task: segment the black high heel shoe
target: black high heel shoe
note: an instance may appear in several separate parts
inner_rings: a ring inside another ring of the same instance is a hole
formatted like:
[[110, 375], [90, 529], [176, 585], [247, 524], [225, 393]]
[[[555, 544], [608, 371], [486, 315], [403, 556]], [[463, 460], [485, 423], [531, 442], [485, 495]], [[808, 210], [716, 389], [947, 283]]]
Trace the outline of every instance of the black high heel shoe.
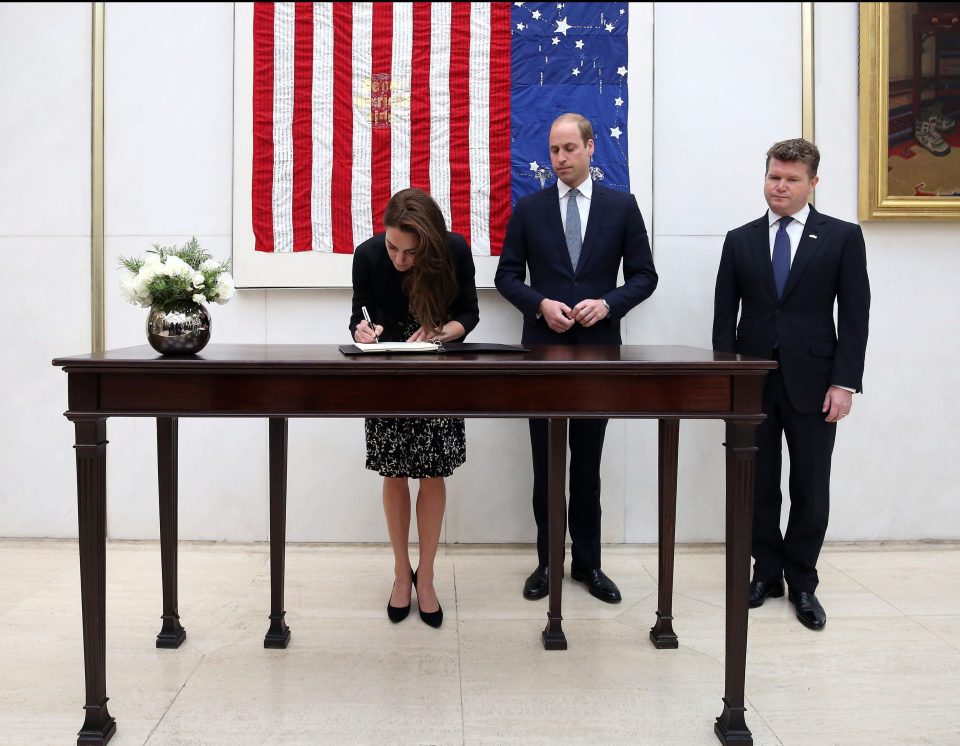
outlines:
[[[434, 612], [426, 612], [421, 609], [419, 610], [419, 614], [422, 621], [433, 628], [438, 628], [441, 626], [443, 619], [443, 610], [438, 601], [438, 610]], [[416, 572], [414, 572], [414, 587], [416, 587]], [[418, 592], [418, 607], [419, 605], [419, 590]]]
[[[410, 609], [410, 603], [402, 607], [395, 607], [390, 604], [390, 599], [388, 599], [387, 611], [389, 620], [394, 623], [398, 623], [404, 620], [408, 616]], [[416, 571], [413, 574], [413, 583], [415, 586], [416, 580]], [[392, 597], [392, 590], [391, 592], [391, 599]]]

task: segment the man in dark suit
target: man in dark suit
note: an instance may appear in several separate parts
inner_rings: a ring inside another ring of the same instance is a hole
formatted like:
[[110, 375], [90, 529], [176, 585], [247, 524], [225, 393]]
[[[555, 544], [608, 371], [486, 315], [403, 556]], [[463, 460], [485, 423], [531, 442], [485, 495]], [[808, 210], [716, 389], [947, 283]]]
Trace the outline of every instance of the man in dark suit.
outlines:
[[[549, 137], [551, 162], [559, 183], [518, 201], [509, 222], [495, 279], [497, 290], [524, 314], [522, 340], [524, 344], [621, 345], [619, 320], [655, 290], [657, 279], [643, 218], [632, 195], [607, 188], [591, 179], [590, 162], [595, 148], [590, 121], [577, 114], [564, 114], [553, 122]], [[570, 489], [568, 523], [572, 544], [572, 578], [585, 583], [592, 596], [614, 604], [622, 600], [618, 587], [600, 569], [600, 463], [607, 420], [576, 419], [569, 421]], [[547, 456], [547, 421], [533, 418], [529, 423], [533, 460], [533, 510], [537, 525], [538, 566], [526, 581], [522, 594], [530, 600], [548, 595]], [[616, 286], [621, 260], [625, 279], [621, 287]], [[529, 266], [530, 284], [524, 284]]]
[[[819, 213], [806, 202], [818, 181], [819, 150], [802, 138], [776, 143], [768, 150], [764, 194], [769, 210], [762, 218], [727, 233], [716, 282], [713, 349], [778, 360], [779, 368], [768, 375], [762, 396], [766, 419], [758, 428], [752, 551], [755, 562], [749, 597], [751, 608], [761, 606], [767, 597], [782, 597], [784, 576], [799, 621], [811, 629], [822, 629], [827, 616], [815, 593], [818, 583], [816, 565], [827, 528], [831, 461], [838, 422], [850, 413], [853, 393], [861, 391], [870, 302], [864, 240], [860, 227]], [[790, 457], [790, 512], [785, 536], [780, 530], [781, 501], [781, 440], [785, 433]]]

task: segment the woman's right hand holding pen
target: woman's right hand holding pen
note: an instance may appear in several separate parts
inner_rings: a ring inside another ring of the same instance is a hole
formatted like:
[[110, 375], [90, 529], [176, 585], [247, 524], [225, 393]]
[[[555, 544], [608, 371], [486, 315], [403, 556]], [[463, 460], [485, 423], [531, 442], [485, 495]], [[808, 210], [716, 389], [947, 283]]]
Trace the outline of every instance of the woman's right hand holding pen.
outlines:
[[355, 342], [363, 344], [372, 344], [378, 342], [379, 337], [383, 331], [383, 325], [372, 326], [365, 320], [359, 323], [354, 332], [354, 338]]

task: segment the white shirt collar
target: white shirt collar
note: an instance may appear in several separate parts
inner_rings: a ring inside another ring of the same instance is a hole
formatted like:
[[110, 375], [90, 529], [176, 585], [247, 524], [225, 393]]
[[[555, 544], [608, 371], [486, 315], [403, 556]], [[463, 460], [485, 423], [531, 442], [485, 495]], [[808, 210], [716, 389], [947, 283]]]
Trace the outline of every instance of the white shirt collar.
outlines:
[[[790, 216], [795, 221], [801, 225], [805, 225], [810, 212], [810, 205], [806, 203], [802, 209]], [[768, 208], [768, 226], [772, 227], [781, 217]]]
[[[580, 195], [586, 197], [589, 201], [592, 197], [592, 179], [588, 176], [577, 188], [579, 191]], [[558, 179], [557, 183], [559, 194], [559, 198], [562, 199], [565, 197], [572, 187], [568, 186], [564, 181]]]

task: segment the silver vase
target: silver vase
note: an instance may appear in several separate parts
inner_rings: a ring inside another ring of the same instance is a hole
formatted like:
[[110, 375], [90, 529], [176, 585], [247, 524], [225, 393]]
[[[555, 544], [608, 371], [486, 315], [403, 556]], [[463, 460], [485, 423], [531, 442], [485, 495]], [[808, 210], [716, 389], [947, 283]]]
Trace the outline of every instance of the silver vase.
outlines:
[[147, 321], [147, 336], [149, 344], [158, 352], [165, 355], [183, 355], [196, 353], [203, 349], [209, 341], [211, 332], [211, 318], [207, 309], [203, 305], [191, 302], [183, 302], [165, 311], [157, 305], [151, 306]]

